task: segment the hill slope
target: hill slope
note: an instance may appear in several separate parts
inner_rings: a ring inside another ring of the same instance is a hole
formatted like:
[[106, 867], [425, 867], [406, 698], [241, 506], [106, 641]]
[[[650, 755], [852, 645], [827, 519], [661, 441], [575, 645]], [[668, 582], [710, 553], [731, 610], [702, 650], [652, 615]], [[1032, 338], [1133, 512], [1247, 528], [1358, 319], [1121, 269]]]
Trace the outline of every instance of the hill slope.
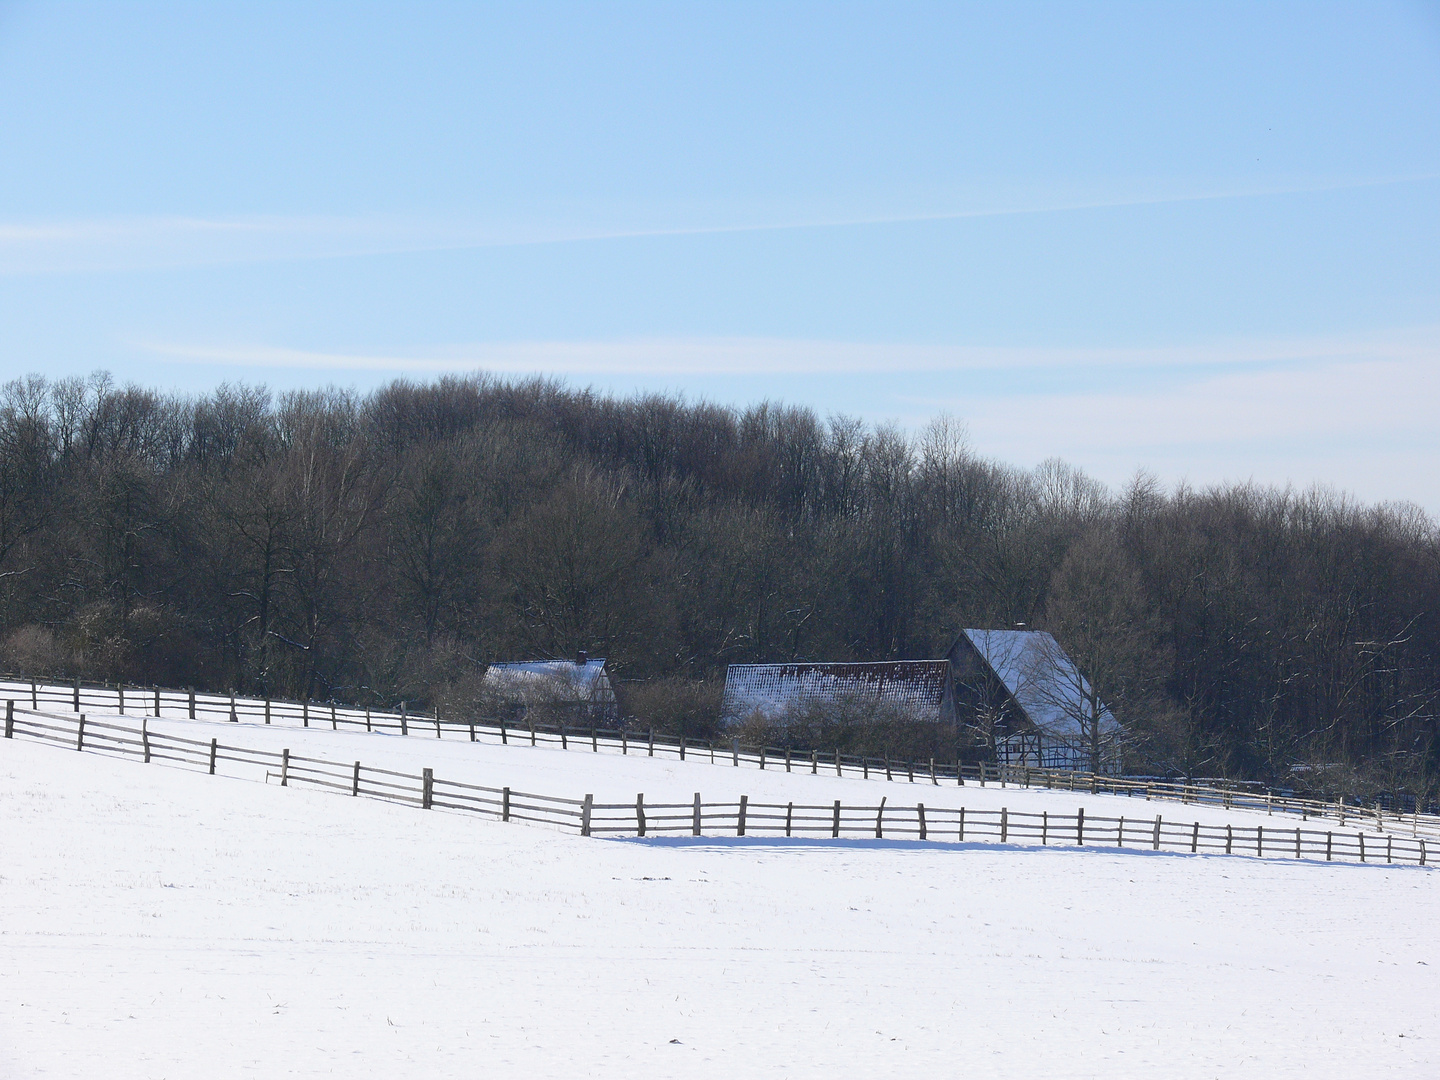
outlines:
[[[142, 1077], [255, 1075], [617, 1077], [1048, 1075], [1174, 1076], [1253, 1075], [1423, 1075], [1439, 1064], [1440, 958], [1432, 932], [1440, 907], [1433, 872], [1407, 868], [976, 845], [724, 839], [611, 842], [94, 756], [16, 741], [0, 743], [0, 1028], [0, 1072], [15, 1075]], [[555, 788], [588, 774], [592, 788], [693, 789], [695, 772], [756, 792], [757, 772], [511, 747], [505, 772], [552, 768]], [[826, 786], [864, 782], [765, 774], [764, 783]], [[395, 753], [443, 749], [390, 738]], [[607, 777], [590, 769], [637, 770]]]

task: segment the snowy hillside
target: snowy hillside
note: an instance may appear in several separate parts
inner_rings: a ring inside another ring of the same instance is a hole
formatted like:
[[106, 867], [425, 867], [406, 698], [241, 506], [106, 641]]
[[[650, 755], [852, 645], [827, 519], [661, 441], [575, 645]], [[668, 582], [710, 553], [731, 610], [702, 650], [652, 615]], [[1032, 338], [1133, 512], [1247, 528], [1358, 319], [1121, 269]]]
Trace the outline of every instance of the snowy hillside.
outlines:
[[[687, 838], [605, 840], [71, 751], [16, 739], [0, 743], [0, 1075], [78, 1077], [342, 1075], [347, 1077], [1124, 1076], [1422, 1076], [1440, 1066], [1440, 952], [1433, 943], [1440, 898], [1431, 869], [1128, 851], [895, 841]], [[873, 798], [905, 786], [636, 757], [219, 724], [218, 730], [326, 752], [570, 795], [673, 797]], [[1125, 799], [915, 784], [934, 805], [1091, 803], [1097, 813]]]

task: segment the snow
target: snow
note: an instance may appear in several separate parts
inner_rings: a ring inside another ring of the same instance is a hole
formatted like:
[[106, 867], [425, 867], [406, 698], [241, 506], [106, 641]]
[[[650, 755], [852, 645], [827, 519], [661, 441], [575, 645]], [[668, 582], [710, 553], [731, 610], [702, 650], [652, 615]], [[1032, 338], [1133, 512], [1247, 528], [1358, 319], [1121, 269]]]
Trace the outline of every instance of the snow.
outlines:
[[[979, 1076], [1425, 1076], [1440, 1066], [1436, 877], [1430, 869], [1129, 851], [896, 841], [705, 838], [605, 840], [313, 791], [124, 760], [13, 739], [0, 746], [0, 1076], [693, 1077]], [[866, 802], [909, 799], [910, 785], [611, 754], [235, 724], [150, 720], [190, 737], [273, 748], [569, 797], [594, 793], [597, 800], [723, 798]], [[1151, 813], [1203, 821], [1264, 822], [1266, 816], [1066, 792], [936, 787], [913, 785], [926, 805]]]
[[[648, 804], [689, 804], [696, 792], [707, 802], [734, 802], [746, 794], [755, 803], [794, 803], [828, 807], [836, 798], [849, 806], [875, 806], [883, 796], [893, 809], [923, 803], [928, 809], [1009, 810], [1013, 813], [1072, 815], [1083, 806], [1088, 820], [1125, 818], [1136, 823], [1161, 815], [1167, 823], [1274, 827], [1277, 831], [1302, 824], [1296, 815], [1280, 815], [1125, 796], [999, 786], [994, 780], [982, 788], [972, 778], [961, 788], [953, 779], [938, 785], [918, 771], [912, 784], [898, 766], [887, 783], [882, 770], [872, 769], [870, 780], [861, 779], [848, 765], [842, 777], [822, 763], [812, 776], [809, 761], [796, 758], [788, 775], [781, 759], [771, 759], [766, 769], [732, 767], [727, 753], [692, 751], [683, 762], [671, 754], [647, 755], [644, 744], [631, 744], [628, 756], [601, 739], [599, 753], [592, 753], [589, 737], [570, 737], [568, 751], [554, 745], [529, 746], [526, 735], [512, 731], [508, 746], [486, 731], [475, 744], [449, 728], [445, 739], [430, 738], [423, 722], [412, 722], [409, 737], [388, 733], [199, 720], [148, 718], [149, 732], [279, 753], [283, 749], [347, 767], [354, 761], [415, 776], [430, 767], [437, 778], [576, 800], [590, 793], [599, 804], [632, 804], [640, 793]], [[225, 761], [222, 753], [218, 773], [264, 781], [268, 768]], [[87, 713], [93, 731], [95, 723], [117, 723], [138, 730], [140, 717]], [[1345, 831], [1377, 836], [1371, 817], [1359, 813], [1350, 818]], [[1336, 821], [1307, 823], [1306, 828], [1339, 829]], [[1408, 836], [1404, 820], [1395, 826], [1397, 836]]]

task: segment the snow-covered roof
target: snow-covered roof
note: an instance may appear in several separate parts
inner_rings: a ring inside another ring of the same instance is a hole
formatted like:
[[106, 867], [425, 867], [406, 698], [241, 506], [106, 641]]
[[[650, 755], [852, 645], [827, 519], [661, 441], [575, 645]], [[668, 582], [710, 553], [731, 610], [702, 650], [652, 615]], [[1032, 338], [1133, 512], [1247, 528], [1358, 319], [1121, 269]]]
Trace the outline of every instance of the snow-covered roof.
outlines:
[[583, 664], [568, 660], [555, 660], [512, 662], [498, 662], [490, 664], [485, 675], [486, 682], [494, 683], [507, 682], [512, 683], [535, 679], [555, 679], [573, 683], [578, 693], [584, 696], [591, 696], [598, 687], [608, 684], [604, 658], [588, 658]]
[[[1092, 689], [1083, 674], [1048, 631], [966, 629], [963, 633], [994, 672], [1034, 725], [1056, 736], [1077, 738], [1081, 733], [1078, 718], [1088, 715], [1088, 698]], [[1116, 724], [1109, 709], [1102, 707], [1101, 720], [1102, 730]]]
[[906, 708], [925, 718], [939, 719], [949, 676], [949, 661], [903, 661], [868, 663], [804, 663], [757, 665], [729, 665], [721, 703], [722, 718], [739, 719], [757, 710], [770, 713], [847, 698], [870, 698]]

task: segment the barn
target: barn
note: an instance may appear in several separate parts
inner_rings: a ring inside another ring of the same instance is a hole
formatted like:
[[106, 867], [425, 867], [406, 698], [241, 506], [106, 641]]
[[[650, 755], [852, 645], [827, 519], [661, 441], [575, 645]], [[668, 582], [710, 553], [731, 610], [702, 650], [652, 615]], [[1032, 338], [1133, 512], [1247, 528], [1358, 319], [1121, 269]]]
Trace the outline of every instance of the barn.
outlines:
[[850, 701], [886, 705], [918, 721], [955, 722], [950, 665], [946, 660], [915, 660], [866, 663], [808, 663], [729, 665], [721, 702], [722, 723], [737, 723], [758, 712], [773, 718], [814, 705], [824, 705]]
[[484, 690], [496, 708], [516, 716], [540, 712], [557, 715], [576, 724], [595, 727], [618, 725], [618, 708], [612, 682], [604, 658], [592, 658], [580, 650], [574, 660], [552, 660], [497, 662], [489, 664], [484, 677]]
[[1088, 680], [1049, 632], [1029, 630], [963, 630], [952, 646], [947, 656], [954, 681], [958, 714], [980, 743], [992, 750], [997, 763], [1113, 773], [1120, 771], [1121, 730], [1114, 716], [1094, 691]]
[[729, 665], [721, 702], [721, 722], [732, 726], [757, 714], [777, 719], [815, 706], [840, 708], [855, 702], [887, 706], [913, 721], [953, 724], [958, 744], [971, 746], [981, 758], [1005, 764], [1114, 773], [1120, 770], [1120, 728], [1109, 708], [1097, 696], [1087, 679], [1050, 633], [1042, 631], [964, 629], [943, 659], [860, 663], [802, 663]]

